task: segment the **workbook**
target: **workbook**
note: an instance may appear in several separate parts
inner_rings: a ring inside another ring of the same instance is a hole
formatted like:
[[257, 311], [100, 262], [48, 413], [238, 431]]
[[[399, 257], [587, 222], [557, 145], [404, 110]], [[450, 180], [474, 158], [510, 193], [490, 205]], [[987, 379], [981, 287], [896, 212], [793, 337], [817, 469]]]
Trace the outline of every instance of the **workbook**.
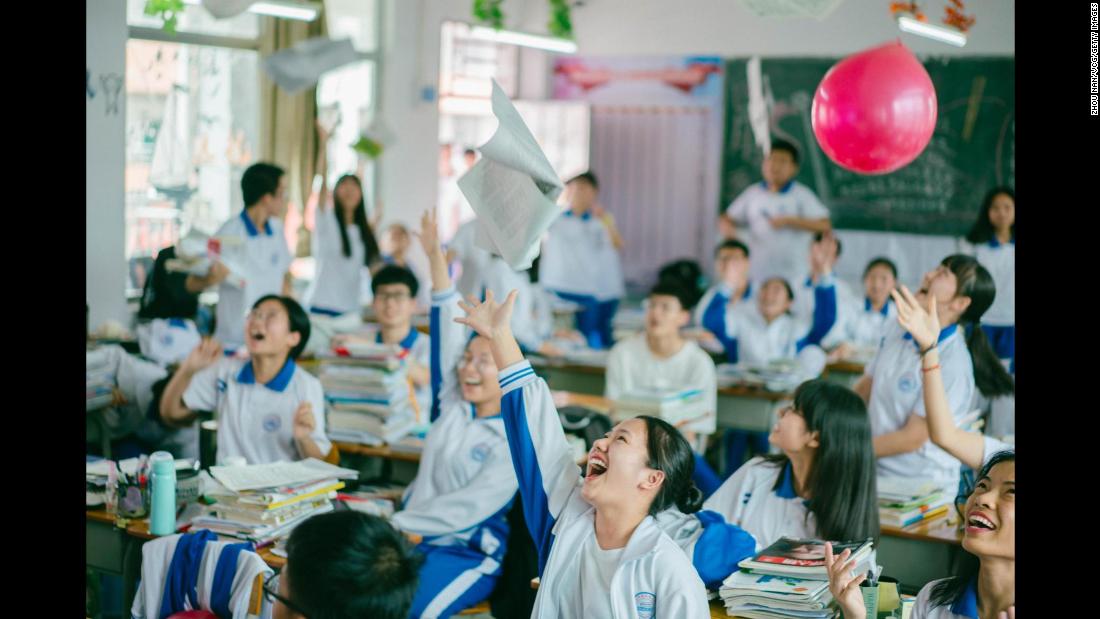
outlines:
[[[827, 570], [825, 564], [825, 541], [783, 537], [753, 557], [741, 561], [738, 566], [757, 574], [768, 574], [816, 580], [827, 580]], [[832, 542], [834, 556], [838, 555], [846, 549], [852, 550], [850, 559], [855, 559], [858, 571], [861, 565], [871, 554], [873, 542], [869, 539], [861, 542]]]

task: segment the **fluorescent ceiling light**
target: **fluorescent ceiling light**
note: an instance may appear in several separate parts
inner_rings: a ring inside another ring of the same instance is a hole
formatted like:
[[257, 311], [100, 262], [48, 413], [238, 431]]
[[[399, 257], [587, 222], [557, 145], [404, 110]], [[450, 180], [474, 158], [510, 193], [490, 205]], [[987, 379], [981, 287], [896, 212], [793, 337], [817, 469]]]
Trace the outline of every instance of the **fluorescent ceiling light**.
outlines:
[[575, 42], [567, 39], [538, 35], [516, 31], [504, 30], [496, 30], [492, 28], [481, 26], [474, 26], [470, 31], [469, 36], [475, 39], [535, 48], [562, 53], [572, 54], [578, 50]]
[[[315, 20], [318, 16], [320, 8], [318, 3], [299, 0], [265, 0], [254, 2], [248, 6], [248, 11], [256, 14], [310, 22]], [[184, 0], [185, 4], [192, 5], [201, 5], [203, 0]]]
[[898, 24], [901, 31], [918, 35], [933, 39], [960, 47], [965, 46], [967, 39], [966, 35], [958, 30], [926, 23], [908, 16], [903, 15], [898, 18]]

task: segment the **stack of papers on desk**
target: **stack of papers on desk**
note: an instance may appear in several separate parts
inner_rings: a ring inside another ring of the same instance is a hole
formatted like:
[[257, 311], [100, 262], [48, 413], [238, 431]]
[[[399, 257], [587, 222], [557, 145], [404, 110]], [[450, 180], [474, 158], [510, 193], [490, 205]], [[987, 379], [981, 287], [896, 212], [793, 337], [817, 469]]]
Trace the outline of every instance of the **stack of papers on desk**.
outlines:
[[615, 402], [613, 418], [617, 420], [642, 415], [656, 416], [673, 425], [698, 419], [707, 414], [705, 397], [701, 389], [660, 390], [654, 389], [637, 389], [625, 393]]
[[340, 354], [320, 356], [319, 376], [325, 393], [327, 417], [326, 430], [330, 438], [341, 441], [372, 445], [397, 442], [410, 433], [418, 421], [419, 408], [413, 404], [412, 390], [404, 360], [407, 355], [399, 346], [375, 344], [350, 344], [340, 349]]
[[86, 352], [86, 412], [108, 407], [112, 404], [114, 398], [113, 391], [116, 385], [116, 376], [117, 368], [112, 365], [111, 361], [112, 357], [104, 347]]
[[952, 497], [933, 483], [908, 478], [886, 477], [879, 477], [877, 481], [880, 521], [882, 525], [901, 527], [915, 526], [947, 517], [952, 506]]

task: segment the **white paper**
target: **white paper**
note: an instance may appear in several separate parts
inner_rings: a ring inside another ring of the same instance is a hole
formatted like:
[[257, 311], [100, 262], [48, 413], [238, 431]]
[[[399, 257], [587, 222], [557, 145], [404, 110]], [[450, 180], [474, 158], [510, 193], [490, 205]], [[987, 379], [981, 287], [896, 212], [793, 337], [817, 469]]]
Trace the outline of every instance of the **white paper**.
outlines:
[[564, 187], [561, 181], [517, 111], [494, 79], [492, 97], [492, 109], [500, 124], [489, 141], [480, 148], [482, 158], [458, 180], [458, 186], [478, 217], [478, 232], [474, 244], [503, 258], [514, 270], [528, 269], [539, 253], [541, 237], [561, 212], [556, 202]]
[[357, 471], [328, 464], [320, 460], [312, 458], [306, 460], [290, 463], [285, 462], [269, 464], [228, 467], [224, 466], [215, 466], [210, 469], [211, 475], [227, 489], [234, 492], [291, 485], [321, 480], [334, 477], [340, 479], [354, 479], [358, 477]]
[[317, 37], [299, 43], [290, 48], [274, 53], [263, 60], [263, 66], [269, 77], [281, 88], [291, 94], [301, 91], [317, 83], [323, 73], [361, 59], [360, 55], [355, 49], [351, 39], [331, 40], [325, 37]]

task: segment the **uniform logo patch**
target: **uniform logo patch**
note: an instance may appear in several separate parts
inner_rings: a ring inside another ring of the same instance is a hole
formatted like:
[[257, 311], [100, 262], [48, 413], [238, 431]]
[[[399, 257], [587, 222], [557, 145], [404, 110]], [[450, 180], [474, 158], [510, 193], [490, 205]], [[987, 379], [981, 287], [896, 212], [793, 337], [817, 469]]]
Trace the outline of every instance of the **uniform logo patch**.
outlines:
[[219, 392], [225, 392], [227, 388], [227, 384], [225, 380], [217, 379], [216, 384], [216, 390]]
[[169, 332], [162, 335], [160, 340], [163, 346], [171, 346], [174, 340], [173, 336]]
[[282, 424], [282, 420], [280, 416], [276, 414], [271, 414], [264, 418], [262, 423], [264, 431], [270, 432], [274, 432], [278, 431]]
[[898, 381], [898, 390], [903, 393], [911, 393], [917, 390], [919, 386], [916, 376], [913, 372], [907, 372], [901, 376]]
[[487, 460], [491, 452], [491, 446], [487, 443], [481, 443], [472, 447], [470, 454], [470, 458], [476, 462], [483, 462]]
[[638, 619], [653, 619], [655, 612], [655, 594], [648, 592], [639, 592], [634, 597]]

